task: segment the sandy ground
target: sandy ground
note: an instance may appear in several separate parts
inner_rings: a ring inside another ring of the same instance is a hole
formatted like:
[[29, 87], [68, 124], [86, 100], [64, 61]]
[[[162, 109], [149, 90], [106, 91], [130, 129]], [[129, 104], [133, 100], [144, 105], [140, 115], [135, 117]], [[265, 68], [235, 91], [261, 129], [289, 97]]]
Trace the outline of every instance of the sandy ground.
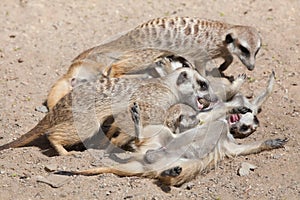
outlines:
[[[50, 174], [44, 167], [64, 169], [81, 169], [91, 167], [96, 160], [86, 151], [75, 157], [48, 157], [42, 154], [38, 148], [32, 147], [5, 150], [0, 153], [0, 199], [145, 199], [300, 199], [300, 159], [299, 108], [300, 92], [299, 84], [300, 42], [300, 1], [296, 0], [279, 1], [281, 0], [252, 1], [219, 0], [209, 1], [191, 0], [183, 2], [178, 0], [168, 1], [139, 1], [135, 0], [115, 1], [78, 0], [74, 1], [44, 0], [1, 0], [0, 7], [0, 122], [0, 144], [4, 144], [23, 134], [34, 126], [45, 115], [35, 110], [45, 99], [51, 85], [66, 71], [71, 60], [84, 50], [98, 44], [112, 36], [128, 30], [151, 18], [171, 15], [184, 16], [194, 16], [219, 20], [235, 24], [251, 25], [258, 28], [263, 38], [263, 47], [257, 57], [256, 70], [248, 72], [237, 59], [226, 73], [230, 75], [245, 72], [253, 79], [244, 85], [243, 90], [246, 94], [256, 93], [263, 88], [272, 69], [276, 71], [276, 84], [272, 95], [265, 104], [259, 117], [261, 125], [257, 132], [250, 136], [245, 142], [255, 141], [265, 138], [288, 137], [289, 141], [285, 148], [250, 156], [228, 159], [220, 163], [216, 169], [195, 179], [179, 188], [161, 188], [152, 180], [135, 177], [121, 178], [110, 174], [91, 177], [68, 177], [57, 189], [37, 180]], [[237, 176], [237, 170], [242, 162], [249, 162], [259, 167], [246, 176]]]

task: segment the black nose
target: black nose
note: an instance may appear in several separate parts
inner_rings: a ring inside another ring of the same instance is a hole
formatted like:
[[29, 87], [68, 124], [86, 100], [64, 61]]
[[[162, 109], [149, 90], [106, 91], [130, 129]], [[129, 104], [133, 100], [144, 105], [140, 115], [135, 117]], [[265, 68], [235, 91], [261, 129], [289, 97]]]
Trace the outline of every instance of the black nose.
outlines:
[[255, 65], [247, 65], [247, 68], [249, 71], [253, 71], [255, 67]]

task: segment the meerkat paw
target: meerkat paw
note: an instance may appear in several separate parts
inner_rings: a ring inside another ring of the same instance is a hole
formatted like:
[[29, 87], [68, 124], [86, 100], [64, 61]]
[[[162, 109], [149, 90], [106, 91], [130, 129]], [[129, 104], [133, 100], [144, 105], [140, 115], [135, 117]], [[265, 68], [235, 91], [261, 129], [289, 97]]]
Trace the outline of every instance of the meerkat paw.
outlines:
[[239, 87], [237, 88], [241, 87], [241, 86], [245, 81], [247, 77], [247, 76], [244, 72], [243, 74], [239, 74], [235, 80], [234, 79], [233, 84], [236, 86], [234, 87]]
[[244, 81], [246, 80], [247, 76], [244, 72], [243, 74], [239, 74], [237, 78], [238, 79]]
[[162, 157], [160, 151], [161, 150], [154, 150], [150, 149], [149, 151], [148, 149], [144, 156], [144, 161], [149, 164], [151, 164], [157, 161]]
[[265, 141], [264, 144], [265, 145], [267, 149], [273, 149], [285, 147], [283, 146], [288, 142], [288, 138], [283, 138], [285, 139], [276, 138], [278, 139], [270, 139]]
[[161, 175], [163, 177], [169, 176], [172, 177], [176, 177], [180, 175], [182, 171], [182, 167], [178, 166], [174, 167], [170, 169], [168, 169], [162, 172]]

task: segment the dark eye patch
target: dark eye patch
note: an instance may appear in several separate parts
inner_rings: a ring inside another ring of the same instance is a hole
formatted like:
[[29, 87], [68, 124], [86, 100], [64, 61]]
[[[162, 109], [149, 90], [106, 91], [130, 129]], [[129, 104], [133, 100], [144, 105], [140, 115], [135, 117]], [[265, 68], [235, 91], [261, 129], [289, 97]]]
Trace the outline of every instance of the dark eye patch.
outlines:
[[202, 90], [207, 90], [208, 89], [208, 85], [205, 81], [197, 80], [198, 85], [200, 86]]
[[170, 62], [174, 61], [175, 56], [173, 55], [168, 55], [170, 56], [166, 56], [166, 57]]
[[250, 55], [250, 54], [249, 50], [245, 47], [241, 45], [238, 46], [242, 53], [243, 53], [248, 56]]
[[183, 67], [191, 68], [191, 67], [188, 61], [184, 58], [180, 56], [177, 56], [171, 55], [166, 57], [170, 62], [175, 61], [177, 61], [181, 63], [182, 64], [182, 68]]
[[255, 116], [254, 115], [254, 119], [253, 119], [255, 124], [259, 124], [259, 121], [257, 117]]
[[247, 131], [249, 128], [250, 127], [246, 125], [242, 125], [240, 128], [240, 131], [245, 132], [243, 131]]

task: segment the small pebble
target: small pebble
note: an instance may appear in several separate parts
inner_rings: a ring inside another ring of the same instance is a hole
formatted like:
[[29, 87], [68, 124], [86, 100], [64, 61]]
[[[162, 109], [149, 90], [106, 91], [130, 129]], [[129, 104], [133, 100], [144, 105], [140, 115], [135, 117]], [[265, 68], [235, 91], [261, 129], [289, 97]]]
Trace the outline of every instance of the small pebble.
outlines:
[[186, 189], [189, 190], [190, 190], [196, 185], [193, 183], [187, 183], [186, 185]]
[[254, 165], [246, 162], [244, 162], [240, 165], [242, 166], [238, 169], [238, 175], [243, 176], [249, 175], [251, 169], [252, 170], [253, 170], [257, 168], [258, 167]]
[[47, 113], [48, 112], [48, 108], [46, 106], [42, 105], [43, 106], [39, 106], [35, 108], [35, 111], [43, 113]]
[[57, 170], [57, 165], [55, 164], [50, 164], [45, 166], [45, 170], [48, 172], [52, 172]]

